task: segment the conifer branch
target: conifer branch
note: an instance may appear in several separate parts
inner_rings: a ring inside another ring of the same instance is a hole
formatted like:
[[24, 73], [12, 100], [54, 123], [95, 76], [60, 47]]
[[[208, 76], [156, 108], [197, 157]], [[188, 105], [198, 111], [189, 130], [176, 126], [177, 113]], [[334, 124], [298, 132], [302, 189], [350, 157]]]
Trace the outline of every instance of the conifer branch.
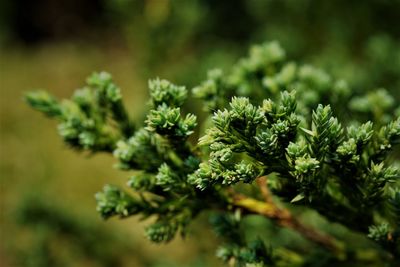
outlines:
[[[248, 214], [257, 214], [270, 219], [280, 226], [291, 229], [324, 249], [323, 254], [338, 261], [346, 251], [338, 237], [327, 234], [300, 221], [289, 209], [282, 207], [277, 203], [290, 204], [294, 212], [298, 206], [315, 210], [331, 222], [339, 222], [350, 231], [355, 231], [377, 243], [382, 248], [375, 253], [394, 262], [400, 251], [400, 212], [399, 173], [395, 160], [389, 158], [390, 154], [400, 142], [400, 118], [388, 108], [379, 112], [379, 117], [385, 116], [385, 121], [351, 121], [334, 115], [354, 110], [370, 113], [377, 109], [372, 98], [381, 98], [388, 93], [383, 89], [375, 96], [355, 96], [343, 80], [336, 81], [324, 71], [308, 65], [301, 66], [286, 60], [286, 54], [276, 41], [251, 48], [249, 56], [236, 63], [230, 72], [215, 70], [209, 72], [206, 80], [192, 90], [194, 95], [202, 100], [204, 109], [209, 113], [209, 120], [199, 122], [194, 114], [186, 113], [183, 106], [190, 93], [186, 88], [161, 79], [149, 81], [150, 99], [149, 110], [143, 125], [134, 127], [123, 105], [121, 92], [107, 72], [95, 73], [86, 81], [86, 86], [76, 92], [70, 99], [61, 101], [43, 91], [26, 94], [26, 100], [32, 107], [59, 122], [58, 131], [67, 145], [81, 151], [112, 153], [118, 162], [119, 169], [131, 172], [128, 185], [133, 195], [115, 186], [105, 186], [102, 192], [96, 194], [97, 208], [103, 218], [114, 217], [125, 218], [136, 215], [155, 218], [155, 222], [146, 228], [146, 234], [150, 241], [159, 243], [171, 241], [177, 234], [185, 235], [188, 225], [203, 211], [219, 212], [210, 222], [219, 236], [227, 241], [216, 254], [226, 262], [231, 262], [240, 267], [255, 264], [262, 266], [282, 266], [262, 239], [248, 240], [240, 220]], [[259, 191], [242, 194], [234, 191], [234, 185], [258, 184]], [[295, 258], [289, 256], [285, 266], [299, 265]], [[195, 132], [202, 136], [196, 144], [190, 136]], [[257, 200], [260, 192], [264, 200]]]

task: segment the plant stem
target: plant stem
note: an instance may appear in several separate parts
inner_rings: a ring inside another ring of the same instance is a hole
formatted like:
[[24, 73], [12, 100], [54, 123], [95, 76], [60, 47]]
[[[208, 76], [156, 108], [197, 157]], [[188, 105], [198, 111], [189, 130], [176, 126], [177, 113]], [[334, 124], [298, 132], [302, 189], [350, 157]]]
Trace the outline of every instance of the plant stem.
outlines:
[[262, 215], [275, 221], [279, 225], [283, 227], [289, 228], [298, 232], [309, 240], [322, 246], [331, 251], [338, 253], [342, 250], [342, 248], [337, 240], [333, 237], [325, 233], [323, 233], [309, 226], [305, 225], [292, 215], [288, 209], [278, 207], [273, 201], [269, 191], [266, 186], [266, 177], [260, 177], [257, 182], [265, 199], [265, 202], [248, 197], [238, 193], [234, 193], [233, 198], [233, 204], [238, 207], [250, 213]]

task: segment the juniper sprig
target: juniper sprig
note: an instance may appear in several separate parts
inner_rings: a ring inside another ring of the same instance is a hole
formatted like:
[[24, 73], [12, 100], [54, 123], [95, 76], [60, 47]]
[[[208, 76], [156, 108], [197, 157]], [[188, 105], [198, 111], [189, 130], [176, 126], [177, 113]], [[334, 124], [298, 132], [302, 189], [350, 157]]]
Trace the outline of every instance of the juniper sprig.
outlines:
[[[201, 212], [212, 212], [211, 223], [219, 236], [225, 241], [216, 254], [225, 261], [238, 266], [306, 266], [313, 256], [298, 247], [268, 247], [263, 237], [249, 241], [241, 222], [249, 215], [257, 215], [268, 218], [278, 226], [294, 230], [320, 248], [326, 256], [338, 263], [358, 261], [350, 244], [346, 244], [340, 235], [329, 234], [302, 221], [298, 214], [312, 209], [331, 222], [335, 222], [358, 234], [375, 242], [378, 246], [371, 246], [377, 255], [375, 263], [386, 261], [394, 265], [399, 262], [400, 205], [398, 160], [390, 154], [400, 142], [400, 118], [395, 114], [396, 102], [384, 89], [365, 95], [355, 95], [344, 80], [336, 80], [324, 71], [308, 65], [302, 66], [286, 60], [286, 52], [275, 42], [252, 47], [249, 56], [241, 60], [228, 72], [217, 70], [210, 71], [206, 80], [192, 90], [193, 95], [203, 101], [205, 110], [210, 114], [208, 119], [199, 122], [194, 114], [184, 112], [183, 105], [189, 96], [187, 88], [159, 79], [149, 81], [150, 109], [142, 126], [133, 126], [124, 107], [120, 91], [107, 73], [95, 73], [87, 81], [87, 86], [77, 91], [70, 100], [59, 101], [43, 91], [27, 94], [26, 100], [34, 108], [59, 121], [59, 132], [67, 144], [76, 149], [94, 152], [102, 151], [112, 153], [117, 160], [119, 169], [131, 172], [128, 185], [134, 191], [130, 193], [108, 184], [96, 197], [100, 214], [105, 218], [116, 216], [124, 218], [136, 215], [155, 218], [155, 222], [146, 228], [146, 234], [153, 243], [168, 242], [178, 233], [185, 235], [189, 223]], [[189, 137], [195, 132], [202, 135], [197, 144]], [[363, 121], [366, 115], [373, 121]], [[353, 112], [351, 117], [343, 115]]]

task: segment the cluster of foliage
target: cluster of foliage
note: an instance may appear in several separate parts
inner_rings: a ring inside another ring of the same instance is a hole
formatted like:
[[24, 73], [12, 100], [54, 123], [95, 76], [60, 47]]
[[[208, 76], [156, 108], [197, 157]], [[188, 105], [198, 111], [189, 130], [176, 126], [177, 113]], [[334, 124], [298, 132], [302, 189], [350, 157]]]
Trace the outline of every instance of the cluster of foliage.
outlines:
[[[68, 146], [80, 151], [112, 153], [118, 161], [117, 167], [131, 173], [128, 183], [133, 193], [108, 184], [96, 196], [98, 211], [104, 219], [114, 216], [125, 218], [135, 215], [155, 219], [146, 229], [146, 236], [154, 243], [170, 242], [177, 234], [185, 236], [190, 222], [201, 212], [207, 212], [214, 229], [224, 241], [217, 253], [220, 258], [234, 266], [310, 266], [318, 263], [321, 257], [289, 244], [281, 247], [270, 247], [266, 235], [249, 241], [243, 222], [250, 214], [269, 219], [276, 225], [297, 232], [314, 245], [326, 260], [325, 265], [350, 264], [373, 266], [384, 263], [397, 265], [400, 257], [400, 198], [398, 162], [390, 153], [400, 141], [400, 107], [384, 88], [365, 95], [356, 95], [344, 80], [336, 80], [321, 69], [288, 61], [285, 52], [278, 43], [272, 42], [252, 47], [248, 56], [240, 60], [227, 74], [218, 69], [210, 71], [206, 80], [192, 90], [194, 96], [202, 100], [208, 117], [200, 121], [183, 106], [189, 94], [185, 87], [173, 84], [166, 80], [156, 79], [149, 82], [150, 108], [143, 126], [133, 124], [123, 106], [120, 90], [107, 72], [95, 73], [87, 79], [87, 85], [75, 93], [70, 100], [60, 101], [43, 91], [28, 93], [25, 99], [32, 107], [59, 121], [58, 131]], [[311, 225], [300, 215], [311, 210], [315, 211], [333, 225], [340, 224], [350, 233], [356, 233], [367, 246], [360, 250], [340, 236]], [[202, 135], [198, 143], [191, 137], [195, 131]]]

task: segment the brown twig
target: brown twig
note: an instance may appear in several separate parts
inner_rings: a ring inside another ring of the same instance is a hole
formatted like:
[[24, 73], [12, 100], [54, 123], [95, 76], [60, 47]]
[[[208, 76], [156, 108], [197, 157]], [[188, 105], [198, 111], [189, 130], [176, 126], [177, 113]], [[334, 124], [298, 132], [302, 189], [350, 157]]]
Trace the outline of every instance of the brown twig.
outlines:
[[279, 207], [275, 204], [267, 187], [266, 182], [266, 177], [259, 177], [257, 182], [264, 197], [265, 202], [260, 201], [231, 191], [234, 205], [250, 213], [263, 215], [275, 221], [278, 225], [295, 230], [309, 240], [314, 242], [334, 252], [340, 252], [340, 247], [335, 238], [327, 234], [319, 232], [319, 231], [309, 226], [305, 225], [292, 215], [289, 210]]
[[264, 198], [267, 203], [273, 203], [273, 200], [271, 195], [267, 187], [267, 176], [262, 176], [258, 178], [257, 177], [256, 181], [258, 185], [260, 188], [261, 194], [262, 194]]

